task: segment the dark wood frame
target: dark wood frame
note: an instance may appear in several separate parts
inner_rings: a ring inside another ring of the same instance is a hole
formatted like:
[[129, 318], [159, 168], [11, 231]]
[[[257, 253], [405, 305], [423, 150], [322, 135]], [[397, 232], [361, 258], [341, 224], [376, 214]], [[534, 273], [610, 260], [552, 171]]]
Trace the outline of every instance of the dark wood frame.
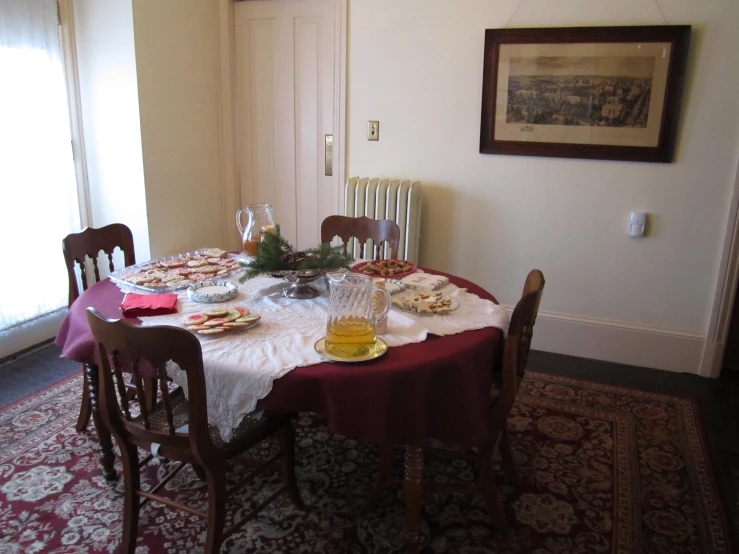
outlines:
[[[500, 29], [486, 29], [485, 39], [480, 144], [480, 153], [635, 161], [668, 163], [673, 161], [678, 124], [678, 119], [691, 30], [690, 25], [666, 26], [609, 27]], [[495, 115], [500, 48], [501, 44], [542, 44], [631, 43], [671, 43], [671, 49], [658, 143], [655, 147], [500, 140], [495, 140]]]

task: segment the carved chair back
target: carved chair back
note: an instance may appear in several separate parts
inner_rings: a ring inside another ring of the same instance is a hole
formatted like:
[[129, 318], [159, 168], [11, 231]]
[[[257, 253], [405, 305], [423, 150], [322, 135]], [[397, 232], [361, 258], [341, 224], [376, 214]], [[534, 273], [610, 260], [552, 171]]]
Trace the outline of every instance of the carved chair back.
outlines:
[[[209, 433], [201, 346], [197, 338], [186, 330], [172, 326], [140, 327], [123, 320], [106, 319], [92, 308], [88, 308], [87, 318], [96, 342], [98, 358], [101, 414], [106, 425], [119, 440], [149, 450], [153, 442], [159, 444], [164, 456], [175, 459], [198, 459], [216, 449]], [[144, 381], [151, 367], [155, 369], [159, 391], [160, 401], [154, 409], [142, 402], [137, 404], [139, 413], [132, 412], [123, 372], [130, 373], [139, 398], [145, 398]], [[185, 372], [188, 399], [179, 391], [170, 390], [167, 369], [168, 361], [174, 362], [177, 371]]]
[[[397, 223], [391, 220], [377, 220], [362, 216], [357, 218], [336, 215], [325, 218], [321, 226], [321, 243], [329, 243], [338, 235], [344, 243], [344, 253], [347, 253], [347, 246], [351, 239], [355, 238], [359, 245], [359, 258], [383, 259], [384, 243], [387, 242], [390, 250], [390, 259], [396, 259], [398, 254], [398, 248], [400, 237], [400, 230]], [[365, 256], [365, 245], [368, 240], [372, 240], [374, 245], [374, 251]]]
[[90, 258], [93, 268], [94, 283], [101, 279], [98, 265], [98, 256], [101, 250], [108, 256], [109, 271], [114, 271], [113, 253], [116, 247], [124, 253], [124, 262], [126, 267], [135, 264], [135, 254], [132, 233], [126, 225], [119, 223], [114, 223], [98, 229], [89, 227], [78, 233], [71, 234], [63, 239], [63, 250], [69, 281], [69, 306], [80, 294], [75, 268], [79, 269], [83, 292], [88, 288], [88, 274], [86, 266], [86, 259]]

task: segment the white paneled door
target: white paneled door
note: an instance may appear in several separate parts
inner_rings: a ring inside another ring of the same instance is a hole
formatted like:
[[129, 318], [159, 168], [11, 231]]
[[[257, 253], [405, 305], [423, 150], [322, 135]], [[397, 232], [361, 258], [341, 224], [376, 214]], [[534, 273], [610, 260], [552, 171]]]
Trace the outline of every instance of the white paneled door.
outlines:
[[337, 167], [338, 148], [333, 149], [333, 160], [327, 169], [326, 135], [337, 137], [336, 82], [336, 55], [339, 44], [335, 12], [336, 0], [255, 0], [235, 4], [236, 67], [240, 186], [242, 204], [267, 202], [275, 205], [275, 219], [288, 241], [299, 248], [313, 247], [320, 243], [320, 223], [327, 216], [338, 212], [338, 199], [341, 181]]

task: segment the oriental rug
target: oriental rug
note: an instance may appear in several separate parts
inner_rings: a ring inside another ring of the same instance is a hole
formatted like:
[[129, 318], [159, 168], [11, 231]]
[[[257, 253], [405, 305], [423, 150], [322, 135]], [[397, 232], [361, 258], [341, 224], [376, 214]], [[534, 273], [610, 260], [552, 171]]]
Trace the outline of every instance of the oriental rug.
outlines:
[[[696, 405], [693, 400], [529, 372], [508, 423], [522, 486], [515, 497], [501, 472], [497, 473], [503, 500], [511, 506], [516, 519], [506, 540], [494, 532], [480, 496], [425, 493], [422, 518], [423, 552], [560, 554], [569, 553], [733, 553], [731, 534]], [[122, 482], [108, 484], [101, 476], [93, 430], [80, 434], [74, 432], [82, 378], [75, 376], [0, 411], [0, 553], [115, 553], [120, 540], [122, 520]], [[297, 511], [286, 497], [279, 499], [224, 544], [223, 553], [387, 553], [402, 549], [403, 495], [400, 489], [388, 487], [379, 506], [363, 516], [359, 510], [372, 488], [377, 466], [377, 447], [329, 432], [315, 414], [301, 414], [297, 421], [297, 479], [309, 511]], [[142, 510], [137, 553], [202, 553], [206, 523], [195, 517], [151, 503]], [[207, 504], [205, 487], [188, 467], [166, 486], [172, 497], [201, 508]], [[473, 481], [474, 473], [464, 462], [428, 459], [425, 478], [436, 482]], [[243, 515], [279, 485], [278, 475], [267, 475], [252, 488], [236, 496], [232, 505]], [[143, 483], [166, 472], [169, 462], [162, 462], [145, 472]], [[237, 463], [230, 480], [245, 469]]]

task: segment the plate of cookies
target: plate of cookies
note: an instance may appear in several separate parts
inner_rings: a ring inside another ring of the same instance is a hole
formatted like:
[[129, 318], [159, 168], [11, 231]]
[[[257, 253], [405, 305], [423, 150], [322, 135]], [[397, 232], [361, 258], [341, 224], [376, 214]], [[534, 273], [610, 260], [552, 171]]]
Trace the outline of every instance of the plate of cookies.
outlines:
[[203, 281], [223, 277], [242, 269], [240, 256], [217, 248], [209, 248], [200, 250], [152, 260], [148, 262], [127, 267], [109, 274], [110, 279], [123, 288], [135, 291], [145, 291], [158, 293], [173, 292]]
[[458, 308], [460, 304], [458, 300], [438, 291], [412, 291], [392, 297], [392, 305], [403, 311], [421, 315], [442, 315], [447, 314]]
[[402, 260], [373, 260], [365, 262], [361, 262], [352, 266], [351, 270], [356, 273], [367, 275], [371, 277], [381, 277], [395, 279], [402, 278], [415, 272], [417, 268], [413, 263]]
[[251, 313], [247, 308], [241, 307], [220, 307], [216, 308], [211, 308], [195, 314], [189, 314], [183, 318], [183, 324], [186, 329], [199, 335], [208, 336], [217, 336], [235, 331], [247, 329], [257, 324], [261, 318], [260, 315]]

